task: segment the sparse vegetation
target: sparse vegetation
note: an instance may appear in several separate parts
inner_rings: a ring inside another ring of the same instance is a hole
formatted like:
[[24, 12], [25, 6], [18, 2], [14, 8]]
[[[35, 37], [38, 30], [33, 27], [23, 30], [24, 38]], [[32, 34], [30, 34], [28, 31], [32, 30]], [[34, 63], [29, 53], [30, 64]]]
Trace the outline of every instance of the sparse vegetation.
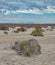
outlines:
[[34, 52], [34, 50], [35, 46], [33, 45], [30, 46], [29, 42], [27, 41], [23, 41], [25, 42], [20, 43], [20, 48], [19, 46], [20, 51], [24, 51], [24, 54], [27, 56], [31, 56]]
[[31, 34], [31, 35], [36, 36], [43, 36], [43, 29], [42, 31], [41, 27], [35, 27], [35, 29]]
[[20, 27], [20, 31], [24, 32], [25, 30], [26, 32], [26, 29], [22, 27], [21, 29]]
[[53, 29], [55, 29], [55, 27], [53, 26], [50, 27]]
[[21, 31], [22, 32], [26, 31], [26, 29], [22, 27], [23, 28], [19, 28], [13, 32], [18, 33]]
[[14, 31], [14, 33], [20, 33], [18, 31]]
[[0, 28], [0, 30], [9, 30], [9, 27], [1, 25]]
[[[16, 51], [18, 49], [18, 53], [19, 55], [23, 54], [23, 55], [27, 56], [31, 56], [35, 54], [42, 52], [40, 51], [41, 49], [40, 45], [36, 42], [37, 41], [32, 39], [30, 43], [30, 39], [29, 41], [23, 41], [15, 45]], [[18, 48], [17, 48], [17, 47], [18, 47]], [[21, 54], [20, 54], [20, 53], [21, 53]]]
[[13, 32], [18, 33], [19, 33], [20, 30], [18, 29]]
[[4, 31], [4, 34], [8, 34], [8, 32], [6, 31]]

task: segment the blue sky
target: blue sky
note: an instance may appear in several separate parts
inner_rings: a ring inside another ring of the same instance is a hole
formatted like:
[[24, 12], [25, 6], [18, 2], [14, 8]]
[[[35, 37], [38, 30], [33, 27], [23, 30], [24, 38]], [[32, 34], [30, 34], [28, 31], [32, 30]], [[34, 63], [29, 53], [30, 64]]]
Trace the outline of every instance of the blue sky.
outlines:
[[24, 23], [29, 24], [38, 24], [36, 23], [41, 24], [42, 24], [45, 23], [43, 24], [47, 23], [51, 23], [49, 24], [54, 23], [55, 25], [55, 0], [0, 0], [0, 23], [19, 23], [26, 24]]

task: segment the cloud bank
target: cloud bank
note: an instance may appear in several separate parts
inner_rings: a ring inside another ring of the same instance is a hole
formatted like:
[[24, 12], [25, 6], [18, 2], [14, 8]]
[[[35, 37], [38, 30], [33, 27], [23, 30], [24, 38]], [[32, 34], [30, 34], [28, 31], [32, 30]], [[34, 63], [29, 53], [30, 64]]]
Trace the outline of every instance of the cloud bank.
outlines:
[[55, 13], [55, 0], [0, 0], [0, 13], [4, 14], [5, 15], [14, 14], [25, 13], [36, 14], [40, 14], [51, 13]]

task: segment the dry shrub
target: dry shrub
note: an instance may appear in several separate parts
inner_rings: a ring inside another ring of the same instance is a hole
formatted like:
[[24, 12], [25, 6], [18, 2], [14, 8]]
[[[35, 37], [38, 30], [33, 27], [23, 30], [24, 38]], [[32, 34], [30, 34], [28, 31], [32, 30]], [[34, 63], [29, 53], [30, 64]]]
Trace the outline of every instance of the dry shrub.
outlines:
[[34, 54], [34, 50], [35, 46], [33, 45], [29, 45], [29, 42], [27, 41], [25, 41], [21, 43], [20, 44], [19, 48], [21, 52], [22, 50], [26, 56], [32, 56], [30, 55]]
[[31, 35], [36, 36], [43, 36], [43, 29], [42, 31], [41, 27], [36, 27], [35, 29], [31, 34]]
[[53, 26], [50, 27], [53, 29], [55, 29], [55, 27]]
[[20, 32], [20, 31], [19, 27], [18, 29], [13, 32], [18, 33]]
[[26, 32], [26, 29], [22, 27], [21, 29], [20, 27], [20, 31], [24, 32], [25, 30]]
[[4, 31], [4, 34], [8, 34], [8, 32]]
[[35, 39], [32, 39], [28, 41], [23, 41], [15, 43], [15, 47], [13, 47], [17, 50], [19, 55], [30, 56], [40, 54], [41, 50], [41, 46], [39, 44]]
[[14, 33], [19, 33], [19, 31], [14, 31]]
[[0, 28], [0, 30], [9, 30], [9, 27], [1, 25]]
[[21, 31], [22, 32], [26, 31], [26, 29], [22, 27], [23, 28], [19, 28], [15, 31], [13, 32], [18, 33]]

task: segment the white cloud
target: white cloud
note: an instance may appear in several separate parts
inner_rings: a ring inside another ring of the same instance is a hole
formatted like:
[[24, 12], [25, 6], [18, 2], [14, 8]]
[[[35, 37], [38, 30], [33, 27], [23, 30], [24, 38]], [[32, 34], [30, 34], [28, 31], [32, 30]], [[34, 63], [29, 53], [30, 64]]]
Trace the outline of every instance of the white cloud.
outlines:
[[[4, 15], [8, 15], [12, 13], [15, 14], [22, 13], [26, 13], [37, 14], [50, 13], [55, 13], [55, 0], [0, 0], [0, 7], [2, 10], [2, 12]], [[6, 10], [3, 10], [4, 8]], [[46, 9], [45, 10], [45, 8], [46, 8]], [[40, 10], [41, 9], [43, 10]], [[12, 10], [12, 11], [11, 12], [11, 10]], [[3, 8], [3, 9], [2, 9], [2, 8]]]
[[47, 9], [44, 9], [44, 12], [49, 13], [55, 13], [55, 6], [47, 6]]
[[12, 12], [10, 11], [6, 10], [8, 11], [4, 12], [4, 15], [8, 15]]
[[12, 11], [4, 9], [2, 9], [2, 13], [5, 15], [8, 15], [12, 13], [13, 14], [25, 13], [36, 14], [42, 14], [43, 12], [41, 10], [37, 9], [33, 9], [25, 10], [27, 9], [21, 10], [17, 10], [13, 11], [12, 9]]
[[26, 13], [37, 14], [42, 14], [42, 11], [38, 9], [30, 9], [28, 10], [17, 10], [14, 12], [19, 13]]
[[[13, 14], [26, 13], [34, 14], [38, 14], [51, 13], [55, 13], [55, 6], [47, 6], [47, 9], [45, 9], [41, 10], [37, 8], [35, 10], [35, 8], [27, 10], [28, 9], [18, 10], [12, 10], [2, 9], [2, 13], [5, 15]], [[1, 11], [1, 10], [0, 9], [0, 11]]]

